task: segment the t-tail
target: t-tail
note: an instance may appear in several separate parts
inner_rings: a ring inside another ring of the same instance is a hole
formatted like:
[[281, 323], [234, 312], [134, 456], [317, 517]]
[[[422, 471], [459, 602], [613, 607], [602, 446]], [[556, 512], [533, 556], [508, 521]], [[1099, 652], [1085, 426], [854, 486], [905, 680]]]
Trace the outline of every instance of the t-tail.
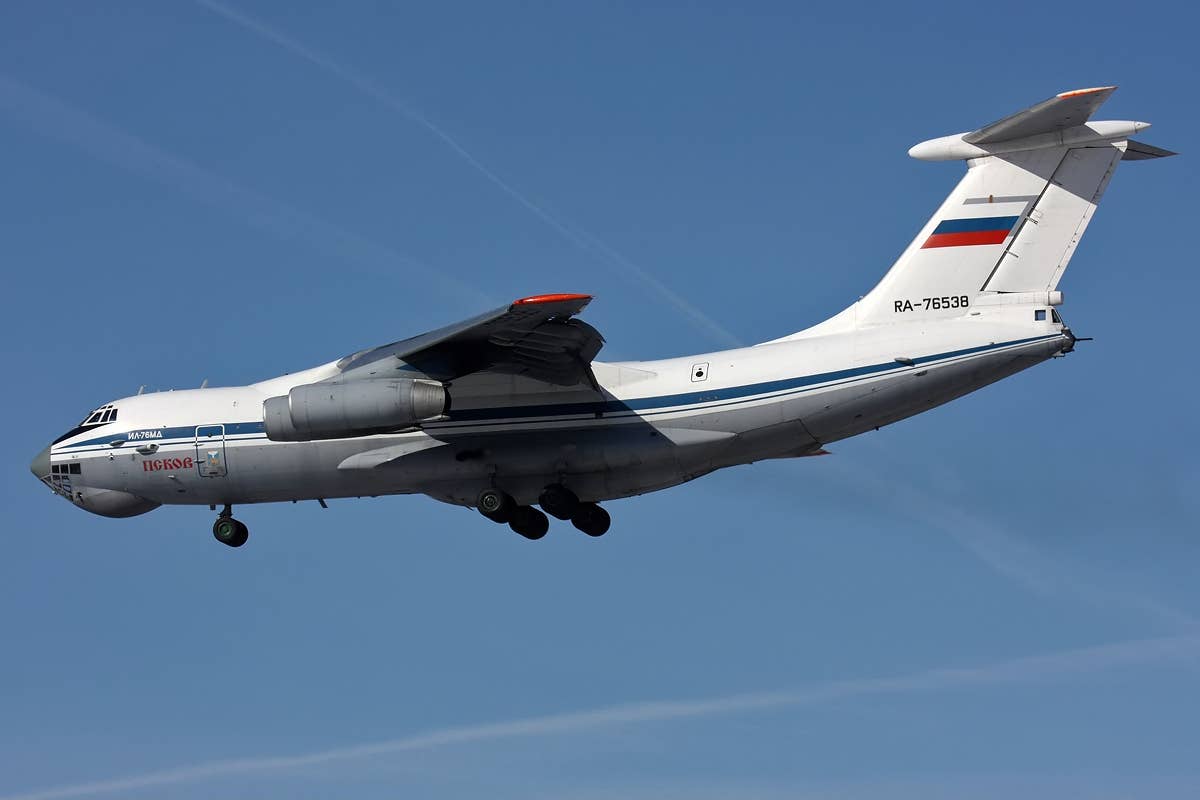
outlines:
[[1150, 125], [1134, 121], [1089, 121], [1091, 116], [1116, 88], [1111, 86], [1068, 91], [976, 130], [922, 142], [908, 152], [921, 161], [966, 160], [968, 172], [875, 288], [851, 308], [800, 336], [842, 329], [961, 316], [979, 302], [1060, 304], [1058, 284], [1119, 162], [1159, 158], [1175, 154], [1131, 139]]

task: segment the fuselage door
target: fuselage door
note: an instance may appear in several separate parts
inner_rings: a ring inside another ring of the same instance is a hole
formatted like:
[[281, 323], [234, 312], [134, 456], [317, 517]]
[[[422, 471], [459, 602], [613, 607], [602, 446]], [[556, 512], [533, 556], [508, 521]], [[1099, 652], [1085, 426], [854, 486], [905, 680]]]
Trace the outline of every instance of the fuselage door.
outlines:
[[207, 425], [197, 427], [195, 433], [196, 463], [200, 476], [213, 478], [218, 477], [224, 477], [227, 473], [224, 425]]

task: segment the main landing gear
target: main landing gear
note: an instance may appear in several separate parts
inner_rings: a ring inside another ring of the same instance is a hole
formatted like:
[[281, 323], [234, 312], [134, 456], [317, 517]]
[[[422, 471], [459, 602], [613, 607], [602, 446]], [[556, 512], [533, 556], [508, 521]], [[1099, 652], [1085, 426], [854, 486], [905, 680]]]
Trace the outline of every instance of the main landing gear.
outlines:
[[540, 539], [548, 532], [549, 521], [541, 511], [530, 506], [519, 506], [510, 495], [497, 488], [488, 488], [480, 493], [476, 505], [481, 514], [496, 523], [507, 523], [513, 531], [530, 540]]
[[596, 503], [581, 503], [575, 514], [571, 518], [572, 524], [579, 530], [592, 537], [599, 537], [608, 531], [611, 524], [611, 519], [609, 513]]
[[497, 523], [506, 523], [519, 535], [532, 540], [540, 539], [547, 533], [549, 526], [548, 514], [562, 520], [569, 520], [579, 530], [592, 537], [598, 537], [607, 532], [612, 521], [607, 511], [595, 503], [583, 502], [570, 490], [560, 484], [546, 486], [537, 501], [545, 513], [531, 506], [519, 506], [510, 495], [495, 487], [486, 489], [479, 495], [476, 506], [482, 515]]
[[213, 525], [213, 536], [221, 543], [234, 548], [244, 545], [248, 539], [248, 530], [245, 524], [233, 518], [231, 506], [227, 504], [217, 518]]

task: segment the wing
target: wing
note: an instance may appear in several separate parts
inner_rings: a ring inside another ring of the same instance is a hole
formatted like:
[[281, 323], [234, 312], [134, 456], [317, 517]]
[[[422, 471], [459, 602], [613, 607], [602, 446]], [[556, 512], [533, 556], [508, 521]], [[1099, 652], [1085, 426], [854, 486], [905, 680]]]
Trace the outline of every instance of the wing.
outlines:
[[592, 326], [574, 317], [592, 300], [591, 296], [583, 294], [545, 294], [519, 299], [509, 305], [464, 321], [411, 338], [350, 355], [338, 362], [339, 381], [394, 375], [408, 370], [443, 382], [481, 371], [527, 376], [556, 386], [595, 385], [589, 365], [603, 345], [604, 339]]
[[967, 143], [979, 145], [1063, 130], [1086, 123], [1099, 106], [1116, 90], [1115, 85], [1064, 92], [1024, 110], [987, 125], [962, 137]]

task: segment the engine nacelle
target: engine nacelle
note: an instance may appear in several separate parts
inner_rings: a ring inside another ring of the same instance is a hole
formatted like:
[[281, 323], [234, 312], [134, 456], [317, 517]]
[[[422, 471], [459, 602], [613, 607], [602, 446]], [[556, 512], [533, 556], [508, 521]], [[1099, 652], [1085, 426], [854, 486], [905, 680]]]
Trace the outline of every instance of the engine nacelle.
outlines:
[[449, 397], [443, 385], [434, 381], [399, 378], [357, 380], [344, 383], [318, 383], [295, 387], [287, 395], [269, 398], [264, 403], [264, 425], [268, 438], [275, 441], [302, 441], [359, 436], [407, 427], [442, 416], [449, 407]]

